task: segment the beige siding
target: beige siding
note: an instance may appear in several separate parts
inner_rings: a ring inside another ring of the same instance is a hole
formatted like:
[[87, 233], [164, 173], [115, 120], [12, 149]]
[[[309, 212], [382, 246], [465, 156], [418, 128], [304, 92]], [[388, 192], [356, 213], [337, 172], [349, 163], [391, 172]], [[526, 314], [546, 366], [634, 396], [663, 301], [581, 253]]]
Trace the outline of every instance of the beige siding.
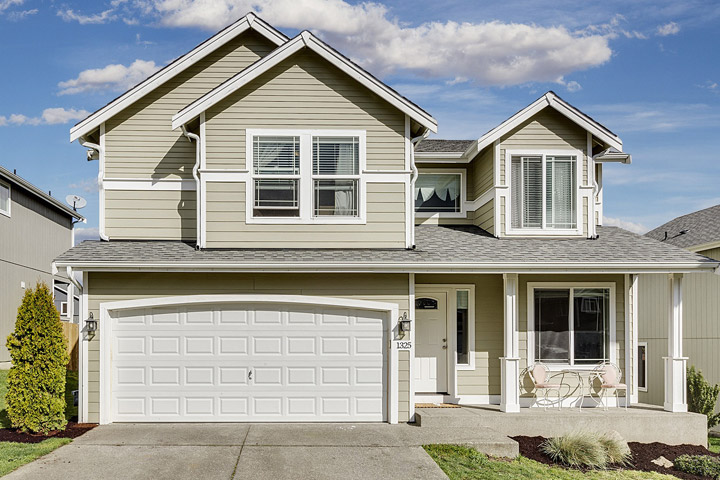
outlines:
[[170, 191], [144, 191], [110, 190], [105, 192], [106, 204], [105, 216], [106, 233], [112, 240], [129, 239], [176, 240], [194, 241], [196, 237], [196, 194], [194, 190]]
[[52, 263], [55, 258], [72, 246], [72, 230], [71, 219], [12, 185], [11, 190], [11, 217], [0, 214], [0, 282], [0, 357], [0, 363], [10, 361], [9, 354], [5, 346], [5, 340], [14, 328], [18, 308], [26, 291], [21, 285], [24, 281], [27, 288], [34, 288], [37, 282], [45, 282], [51, 289], [53, 280]]
[[720, 260], [720, 248], [715, 248], [713, 249], [704, 250], [699, 252], [697, 252], [701, 255], [703, 255], [716, 260]]
[[[720, 317], [720, 276], [709, 273], [684, 274], [683, 281], [683, 355], [688, 358], [687, 365], [700, 369], [707, 380], [715, 384], [720, 383]], [[648, 393], [640, 392], [639, 400], [644, 403], [662, 405], [664, 398], [664, 367], [662, 357], [668, 355], [669, 300], [668, 279], [667, 275], [657, 274], [655, 275], [641, 275], [639, 281], [639, 314], [640, 318], [639, 341], [648, 343]], [[703, 255], [712, 256], [713, 251], [703, 251]]]
[[493, 159], [494, 149], [492, 145], [485, 149], [471, 162], [469, 170], [472, 174], [472, 178], [468, 178], [468, 199], [472, 201], [484, 193], [490, 188], [494, 186], [494, 163]]
[[245, 199], [245, 183], [213, 182], [207, 184], [207, 247], [212, 248], [346, 248], [361, 248], [386, 247], [403, 248], [405, 244], [405, 184], [367, 183], [367, 223], [363, 225], [320, 225], [281, 224], [275, 225], [245, 223], [246, 210]]
[[[104, 302], [157, 297], [206, 294], [288, 294], [338, 297], [396, 303], [401, 313], [409, 309], [409, 287], [407, 275], [381, 275], [361, 274], [350, 276], [339, 274], [224, 274], [213, 273], [201, 274], [183, 273], [179, 274], [117, 273], [90, 273], [89, 278], [89, 311], [99, 319], [99, 305]], [[98, 333], [89, 341], [88, 388], [90, 423], [99, 421], [99, 353], [100, 345]], [[409, 409], [409, 382], [401, 381], [399, 387], [399, 421], [408, 421]], [[400, 355], [400, 379], [409, 377], [409, 360], [407, 356]], [[100, 321], [99, 329], [104, 328]]]
[[372, 170], [403, 170], [405, 166], [404, 114], [381, 99], [344, 73], [312, 52], [301, 52], [284, 61], [210, 109], [206, 114], [207, 150], [207, 168], [245, 168], [245, 128], [302, 129], [361, 129], [367, 131], [367, 169]]
[[188, 141], [179, 130], [171, 130], [171, 117], [181, 109], [271, 51], [275, 46], [257, 33], [249, 30], [146, 95], [106, 122], [106, 135], [105, 174], [107, 178], [131, 178], [154, 179], [177, 178], [192, 179], [192, 166], [195, 162], [195, 144]]
[[494, 221], [494, 198], [474, 212], [473, 224], [482, 228], [490, 234], [494, 234], [495, 230]]

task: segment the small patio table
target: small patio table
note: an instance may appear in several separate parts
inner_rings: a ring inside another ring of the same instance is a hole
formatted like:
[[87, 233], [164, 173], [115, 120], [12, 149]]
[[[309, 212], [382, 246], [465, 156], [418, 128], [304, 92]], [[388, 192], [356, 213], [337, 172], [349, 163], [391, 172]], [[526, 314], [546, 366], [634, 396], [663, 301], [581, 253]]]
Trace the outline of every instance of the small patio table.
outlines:
[[[594, 370], [575, 368], [567, 368], [560, 371], [559, 373], [571, 375], [577, 378], [579, 391], [580, 394], [579, 409], [582, 410], [582, 406], [585, 396], [585, 389], [587, 383], [587, 393], [596, 405], [600, 405], [600, 402], [593, 397], [592, 392], [592, 387], [593, 381], [597, 376], [597, 372]], [[570, 392], [568, 392], [569, 397]]]

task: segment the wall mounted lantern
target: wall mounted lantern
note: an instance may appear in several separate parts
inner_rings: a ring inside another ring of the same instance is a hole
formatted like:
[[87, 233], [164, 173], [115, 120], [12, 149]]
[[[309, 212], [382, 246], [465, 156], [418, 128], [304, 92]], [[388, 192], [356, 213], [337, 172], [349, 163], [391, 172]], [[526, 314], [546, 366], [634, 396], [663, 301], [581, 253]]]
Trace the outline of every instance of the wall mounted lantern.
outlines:
[[401, 333], [405, 333], [410, 332], [411, 328], [411, 321], [408, 317], [406, 312], [405, 311], [398, 321], [399, 329], [400, 334]]
[[97, 329], [97, 322], [94, 318], [94, 316], [92, 312], [90, 312], [89, 317], [86, 321], [85, 320], [86, 324], [87, 332], [95, 332]]

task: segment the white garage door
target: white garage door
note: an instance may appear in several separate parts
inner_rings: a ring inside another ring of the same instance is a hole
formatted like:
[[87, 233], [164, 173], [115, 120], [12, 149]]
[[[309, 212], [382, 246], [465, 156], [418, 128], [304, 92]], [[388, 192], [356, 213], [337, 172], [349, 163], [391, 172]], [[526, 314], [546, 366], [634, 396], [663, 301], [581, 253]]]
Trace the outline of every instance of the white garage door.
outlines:
[[156, 421], [386, 421], [387, 362], [385, 353], [384, 312], [287, 304], [218, 304], [140, 309], [111, 312], [112, 330], [111, 391], [112, 421], [129, 422]]

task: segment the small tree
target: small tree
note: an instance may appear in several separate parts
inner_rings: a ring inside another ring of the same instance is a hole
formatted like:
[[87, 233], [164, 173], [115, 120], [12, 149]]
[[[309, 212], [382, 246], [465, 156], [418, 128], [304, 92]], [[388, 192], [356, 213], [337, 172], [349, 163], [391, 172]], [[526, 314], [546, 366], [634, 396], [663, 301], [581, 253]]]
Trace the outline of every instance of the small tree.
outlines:
[[34, 290], [27, 290], [19, 308], [14, 332], [8, 336], [7, 345], [12, 361], [12, 366], [8, 375], [8, 392], [6, 396], [7, 412], [12, 426], [23, 431], [46, 434], [52, 431], [64, 428], [67, 422], [64, 414], [66, 406], [64, 395], [66, 378], [66, 366], [69, 360], [67, 352], [67, 341], [63, 334], [59, 313], [55, 307], [52, 295], [47, 285], [41, 282]]
[[720, 385], [710, 385], [704, 378], [700, 370], [696, 370], [692, 365], [687, 372], [687, 386], [688, 410], [692, 412], [704, 414], [707, 416], [708, 428], [711, 428], [720, 423], [720, 414], [714, 412], [720, 392]]

